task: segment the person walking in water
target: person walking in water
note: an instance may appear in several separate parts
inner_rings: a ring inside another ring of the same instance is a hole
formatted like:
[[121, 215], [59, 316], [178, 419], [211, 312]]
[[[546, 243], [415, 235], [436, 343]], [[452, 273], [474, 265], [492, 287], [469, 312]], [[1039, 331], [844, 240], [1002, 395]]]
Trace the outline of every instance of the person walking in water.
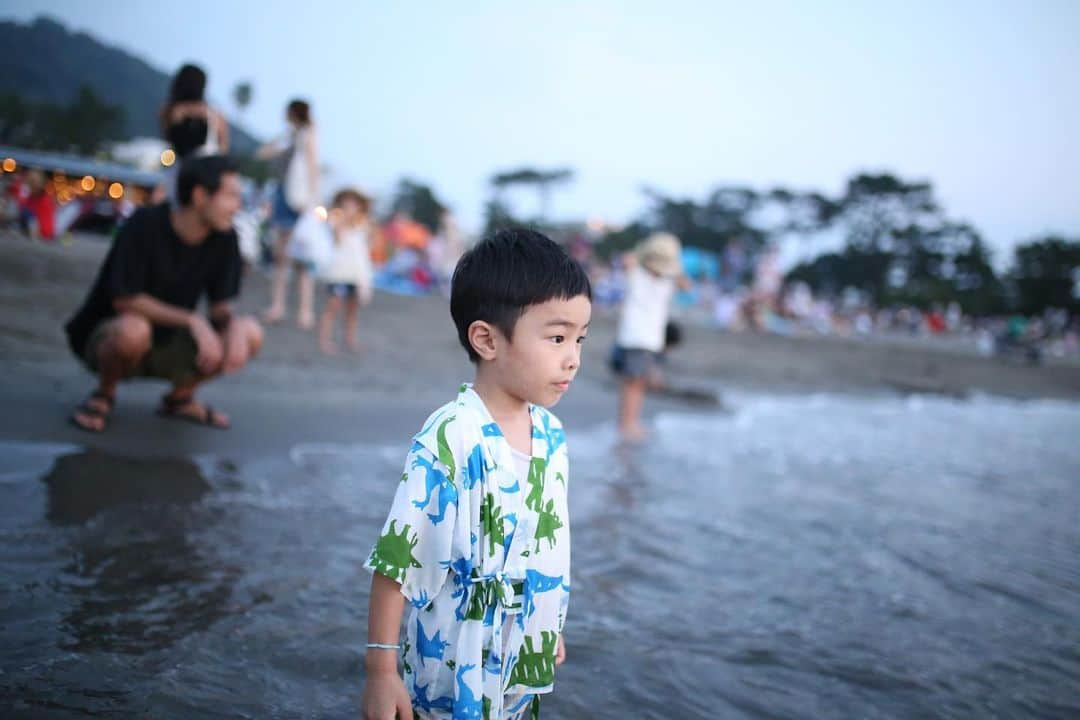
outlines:
[[287, 104], [286, 117], [289, 128], [286, 136], [266, 144], [258, 150], [257, 156], [264, 159], [275, 158], [277, 167], [278, 185], [272, 204], [271, 224], [274, 234], [274, 270], [271, 288], [271, 302], [264, 314], [264, 319], [270, 323], [278, 322], [285, 317], [287, 288], [290, 265], [294, 266], [298, 274], [299, 302], [297, 320], [300, 328], [309, 329], [314, 326], [314, 269], [307, 260], [290, 260], [289, 249], [291, 234], [302, 213], [311, 211], [317, 206], [319, 198], [319, 180], [317, 139], [309, 103], [296, 99]]
[[658, 370], [659, 357], [665, 346], [665, 334], [671, 301], [676, 287], [687, 287], [690, 283], [682, 276], [681, 243], [675, 236], [668, 233], [654, 233], [623, 259], [627, 269], [627, 288], [617, 329], [612, 365], [620, 379], [618, 422], [620, 436], [631, 442], [642, 440], [645, 434], [640, 418], [649, 380]]
[[176, 178], [183, 161], [191, 157], [221, 154], [227, 154], [229, 147], [229, 126], [223, 115], [209, 105], [205, 98], [207, 75], [201, 68], [192, 64], [184, 64], [172, 78], [168, 99], [161, 109], [160, 116], [162, 135], [171, 145], [176, 157], [172, 166], [168, 168], [165, 186], [166, 196], [175, 206], [176, 202]]
[[338, 351], [333, 339], [335, 318], [344, 309], [344, 338], [346, 347], [353, 352], [358, 352], [360, 348], [357, 336], [359, 308], [370, 303], [373, 293], [373, 270], [370, 255], [369, 238], [375, 230], [369, 216], [371, 199], [355, 189], [346, 188], [335, 195], [329, 217], [330, 228], [333, 234], [333, 247], [329, 264], [322, 274], [327, 290], [327, 301], [320, 319], [319, 336], [320, 349], [331, 356]]

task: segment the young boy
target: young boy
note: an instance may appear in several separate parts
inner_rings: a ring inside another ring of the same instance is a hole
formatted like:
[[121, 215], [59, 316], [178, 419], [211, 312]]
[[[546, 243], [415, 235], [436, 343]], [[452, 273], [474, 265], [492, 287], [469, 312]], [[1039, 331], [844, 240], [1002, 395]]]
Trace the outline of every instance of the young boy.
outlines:
[[[457, 398], [434, 412], [414, 438], [389, 516], [365, 567], [373, 571], [366, 664], [367, 674], [363, 718], [374, 720], [401, 718], [487, 718], [499, 720], [539, 717], [539, 695], [552, 691], [555, 666], [566, 658], [562, 637], [570, 586], [567, 449], [561, 423], [546, 408], [558, 402], [576, 375], [591, 313], [591, 288], [583, 269], [546, 236], [529, 230], [504, 230], [479, 243], [459, 260], [452, 279], [451, 312], [460, 340], [475, 366], [475, 383], [462, 385]], [[398, 639], [405, 601], [412, 605], [403, 649], [404, 683], [397, 673]]]

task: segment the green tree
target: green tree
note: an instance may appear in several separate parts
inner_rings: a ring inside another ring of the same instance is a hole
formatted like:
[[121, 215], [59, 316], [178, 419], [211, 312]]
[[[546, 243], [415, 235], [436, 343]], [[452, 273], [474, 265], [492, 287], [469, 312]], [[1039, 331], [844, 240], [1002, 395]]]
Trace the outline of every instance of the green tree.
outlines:
[[1060, 236], [1048, 236], [1017, 247], [1010, 275], [1011, 282], [1016, 290], [1016, 309], [1025, 314], [1037, 314], [1048, 308], [1060, 308], [1068, 310], [1073, 315], [1080, 314], [1080, 239], [1070, 240]]
[[0, 138], [4, 142], [28, 148], [69, 152], [91, 155], [99, 153], [107, 141], [122, 136], [124, 113], [119, 107], [104, 103], [90, 87], [83, 85], [69, 105], [58, 105], [47, 102], [31, 102], [15, 94], [9, 94], [0, 99]]
[[253, 87], [251, 83], [247, 81], [240, 81], [234, 87], [232, 93], [232, 99], [239, 113], [243, 113], [250, 104], [253, 98]]
[[513, 171], [498, 173], [491, 177], [490, 182], [496, 192], [496, 200], [506, 207], [505, 201], [503, 197], [503, 190], [517, 186], [533, 187], [539, 195], [539, 220], [546, 223], [550, 221], [550, 197], [552, 188], [558, 185], [566, 184], [573, 179], [574, 171], [568, 168], [560, 168], [549, 170], [543, 170], [532, 168], [522, 168]]
[[392, 213], [400, 212], [406, 214], [424, 226], [433, 233], [437, 233], [447, 206], [438, 198], [433, 189], [422, 183], [405, 178], [398, 183], [392, 202]]

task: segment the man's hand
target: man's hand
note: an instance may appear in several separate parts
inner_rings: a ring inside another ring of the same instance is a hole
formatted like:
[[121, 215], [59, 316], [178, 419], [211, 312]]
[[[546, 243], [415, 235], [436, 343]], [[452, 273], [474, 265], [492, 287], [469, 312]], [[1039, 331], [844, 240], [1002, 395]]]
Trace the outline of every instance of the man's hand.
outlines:
[[196, 314], [192, 314], [189, 320], [188, 328], [197, 345], [198, 351], [196, 359], [196, 368], [203, 375], [212, 375], [218, 371], [222, 363], [223, 357], [223, 349], [221, 340], [207, 320]]
[[390, 671], [369, 672], [363, 698], [361, 716], [363, 720], [413, 720], [414, 716], [412, 712], [410, 699], [403, 683], [395, 668]]
[[563, 637], [560, 633], [558, 640], [555, 661], [555, 666], [558, 666], [564, 663], [566, 658], [566, 649]]

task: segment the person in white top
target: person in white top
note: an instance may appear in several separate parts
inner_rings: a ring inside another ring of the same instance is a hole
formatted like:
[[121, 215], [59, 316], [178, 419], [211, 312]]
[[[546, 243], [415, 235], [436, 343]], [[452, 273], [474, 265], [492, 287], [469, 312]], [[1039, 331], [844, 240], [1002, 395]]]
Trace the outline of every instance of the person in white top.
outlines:
[[265, 144], [256, 151], [259, 159], [276, 161], [276, 173], [279, 181], [272, 204], [271, 225], [275, 230], [274, 253], [274, 272], [271, 287], [271, 303], [264, 313], [264, 318], [269, 324], [281, 321], [286, 313], [286, 300], [290, 264], [297, 270], [299, 297], [297, 323], [301, 329], [311, 329], [315, 323], [313, 304], [314, 292], [313, 268], [305, 261], [291, 255], [289, 246], [295, 226], [304, 214], [312, 211], [318, 206], [320, 198], [317, 140], [310, 105], [304, 100], [295, 99], [287, 106], [286, 117], [289, 127], [288, 135]]
[[681, 243], [675, 236], [668, 233], [654, 233], [641, 243], [635, 251], [624, 258], [627, 268], [627, 288], [620, 315], [611, 367], [620, 378], [619, 401], [619, 432], [626, 441], [638, 441], [644, 438], [645, 431], [639, 420], [650, 376], [656, 371], [657, 358], [663, 350], [671, 300], [676, 287], [688, 287], [688, 282], [682, 274]]
[[326, 267], [322, 272], [322, 280], [327, 284], [328, 298], [319, 323], [319, 344], [324, 354], [336, 354], [337, 349], [333, 339], [335, 319], [344, 306], [344, 341], [349, 350], [357, 353], [360, 348], [357, 338], [359, 306], [369, 304], [373, 294], [373, 270], [370, 256], [369, 237], [375, 230], [369, 216], [371, 200], [360, 191], [350, 188], [339, 191], [333, 199], [329, 220], [333, 233], [333, 247]]

